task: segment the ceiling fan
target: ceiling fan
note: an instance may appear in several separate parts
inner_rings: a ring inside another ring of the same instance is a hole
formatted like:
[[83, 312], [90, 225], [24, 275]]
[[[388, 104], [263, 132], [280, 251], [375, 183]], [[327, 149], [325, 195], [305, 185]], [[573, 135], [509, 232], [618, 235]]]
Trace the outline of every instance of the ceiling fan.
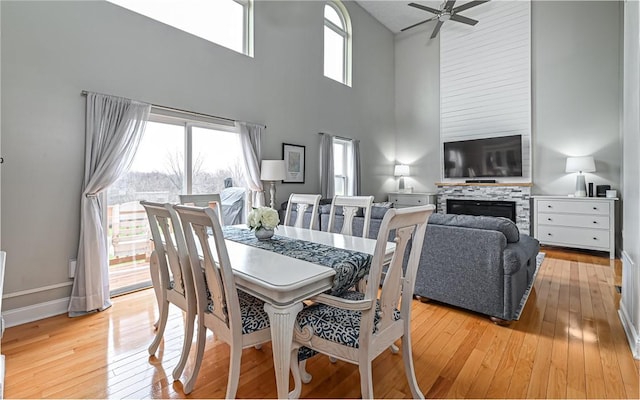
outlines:
[[435, 14], [434, 16], [400, 30], [404, 31], [434, 20], [438, 21], [431, 35], [431, 39], [435, 38], [444, 22], [450, 20], [474, 26], [478, 23], [478, 21], [458, 14], [458, 13], [473, 7], [480, 5], [489, 1], [490, 0], [478, 1], [470, 1], [460, 6], [454, 7], [456, 0], [447, 0], [441, 4], [441, 9], [437, 9], [415, 3], [407, 4], [410, 6], [416, 8]]

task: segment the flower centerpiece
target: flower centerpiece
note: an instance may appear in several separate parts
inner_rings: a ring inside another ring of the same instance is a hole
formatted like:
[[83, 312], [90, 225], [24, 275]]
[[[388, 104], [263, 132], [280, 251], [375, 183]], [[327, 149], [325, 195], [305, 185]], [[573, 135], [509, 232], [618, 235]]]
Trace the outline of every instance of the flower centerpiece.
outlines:
[[277, 211], [269, 207], [258, 207], [252, 209], [248, 216], [248, 227], [255, 232], [256, 237], [260, 240], [266, 240], [272, 237], [274, 233], [274, 229], [279, 225], [280, 221]]

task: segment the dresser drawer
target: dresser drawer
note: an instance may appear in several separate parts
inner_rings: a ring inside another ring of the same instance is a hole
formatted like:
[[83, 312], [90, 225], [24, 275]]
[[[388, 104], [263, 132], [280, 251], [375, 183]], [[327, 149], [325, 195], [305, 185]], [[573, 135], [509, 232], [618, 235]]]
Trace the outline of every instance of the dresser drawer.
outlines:
[[538, 238], [541, 243], [580, 247], [609, 249], [609, 232], [608, 230], [567, 227], [540, 225], [538, 227]]
[[389, 194], [389, 201], [395, 205], [406, 206], [417, 206], [429, 204], [429, 195], [403, 194]]
[[570, 214], [555, 214], [542, 212], [538, 214], [538, 225], [545, 225], [575, 227], [602, 229], [610, 229], [609, 215], [596, 215]]
[[540, 200], [538, 203], [538, 212], [541, 213], [546, 212], [580, 214], [586, 214], [609, 215], [610, 211], [608, 202], [590, 201], [574, 201], [552, 200]]

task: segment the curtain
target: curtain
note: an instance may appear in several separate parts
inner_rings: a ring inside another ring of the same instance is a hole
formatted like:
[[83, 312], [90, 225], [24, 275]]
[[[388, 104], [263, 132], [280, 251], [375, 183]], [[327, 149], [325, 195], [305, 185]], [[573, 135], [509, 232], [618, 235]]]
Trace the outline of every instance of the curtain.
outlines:
[[247, 214], [254, 207], [264, 206], [265, 202], [262, 182], [260, 178], [260, 162], [262, 157], [261, 138], [264, 127], [258, 125], [241, 122], [235, 123], [239, 129], [241, 145], [242, 149], [245, 168], [246, 183], [249, 190], [247, 197], [247, 206], [245, 210]]
[[106, 309], [111, 305], [109, 297], [108, 262], [108, 252], [105, 228], [103, 221], [104, 211], [106, 204], [106, 189], [128, 170], [141, 139], [149, 116], [150, 105], [122, 98], [88, 92], [86, 102], [85, 157], [85, 168], [81, 199], [81, 222], [76, 271], [68, 311], [71, 317]]
[[352, 151], [352, 169], [351, 174], [352, 178], [351, 183], [351, 190], [354, 196], [358, 196], [361, 195], [361, 177], [360, 154], [360, 148], [359, 150], [360, 140], [352, 140], [351, 153]]
[[334, 172], [333, 147], [333, 136], [329, 134], [323, 133], [321, 134], [320, 157], [320, 174], [321, 192], [322, 198], [331, 199], [333, 198], [335, 193]]

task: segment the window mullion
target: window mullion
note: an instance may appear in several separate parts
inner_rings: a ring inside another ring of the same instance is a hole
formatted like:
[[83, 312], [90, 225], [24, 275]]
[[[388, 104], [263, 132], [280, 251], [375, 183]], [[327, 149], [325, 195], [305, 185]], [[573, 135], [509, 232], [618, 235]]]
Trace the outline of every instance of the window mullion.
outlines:
[[326, 26], [336, 33], [343, 37], [346, 37], [347, 35], [343, 28], [339, 27], [331, 21], [327, 19], [325, 19], [325, 26]]
[[193, 125], [189, 123], [185, 123], [185, 147], [184, 151], [185, 157], [185, 163], [184, 167], [185, 173], [183, 179], [183, 184], [186, 190], [186, 194], [192, 194], [192, 186], [193, 182], [192, 177], [193, 168], [192, 161], [192, 131]]

